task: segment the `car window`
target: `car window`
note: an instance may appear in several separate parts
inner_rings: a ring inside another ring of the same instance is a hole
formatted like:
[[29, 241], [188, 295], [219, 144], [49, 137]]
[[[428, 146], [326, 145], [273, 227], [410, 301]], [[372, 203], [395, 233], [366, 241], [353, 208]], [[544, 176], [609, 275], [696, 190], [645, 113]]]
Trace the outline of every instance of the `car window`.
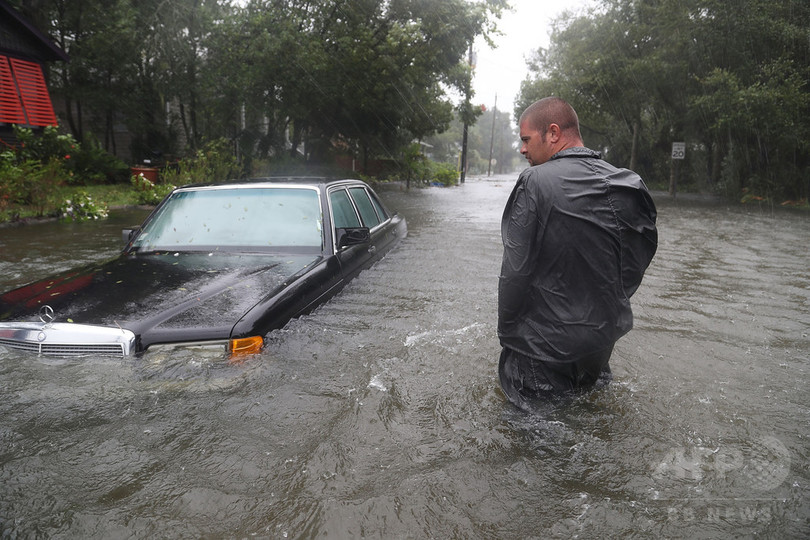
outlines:
[[335, 228], [360, 227], [361, 225], [354, 207], [345, 189], [332, 191], [329, 196]]
[[360, 187], [350, 188], [349, 190], [356, 204], [362, 219], [365, 227], [372, 228], [379, 224], [381, 220], [376, 211], [374, 206], [371, 201], [368, 194], [364, 188]]
[[141, 250], [179, 249], [204, 249], [238, 247], [274, 248], [279, 247], [301, 247], [322, 248], [322, 218], [317, 190], [302, 188], [234, 188], [175, 192], [147, 224], [133, 246]]
[[374, 193], [369, 192], [370, 199], [379, 216], [382, 221], [388, 219], [388, 214], [382, 205], [377, 198]]

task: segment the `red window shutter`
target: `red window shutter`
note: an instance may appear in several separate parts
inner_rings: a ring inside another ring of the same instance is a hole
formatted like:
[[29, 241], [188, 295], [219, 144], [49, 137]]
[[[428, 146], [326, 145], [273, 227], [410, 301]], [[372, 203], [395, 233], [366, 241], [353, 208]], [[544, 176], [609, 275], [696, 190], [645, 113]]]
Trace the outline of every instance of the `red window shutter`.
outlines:
[[25, 124], [26, 121], [8, 60], [6, 56], [0, 55], [0, 122], [15, 124]]
[[18, 87], [24, 110], [28, 118], [28, 124], [35, 126], [57, 125], [57, 121], [45, 83], [41, 67], [39, 64], [18, 59], [10, 58], [11, 65]]

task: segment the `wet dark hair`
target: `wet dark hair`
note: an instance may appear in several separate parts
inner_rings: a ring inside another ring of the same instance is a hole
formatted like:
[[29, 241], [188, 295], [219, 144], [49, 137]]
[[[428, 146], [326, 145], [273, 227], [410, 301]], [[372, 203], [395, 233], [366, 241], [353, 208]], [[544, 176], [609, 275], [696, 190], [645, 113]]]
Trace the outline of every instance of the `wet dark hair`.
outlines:
[[545, 134], [552, 123], [559, 125], [562, 132], [571, 132], [581, 139], [578, 117], [577, 114], [571, 105], [563, 99], [555, 96], [544, 98], [533, 103], [525, 109], [520, 118], [519, 124], [528, 121], [530, 127], [540, 132], [545, 139]]

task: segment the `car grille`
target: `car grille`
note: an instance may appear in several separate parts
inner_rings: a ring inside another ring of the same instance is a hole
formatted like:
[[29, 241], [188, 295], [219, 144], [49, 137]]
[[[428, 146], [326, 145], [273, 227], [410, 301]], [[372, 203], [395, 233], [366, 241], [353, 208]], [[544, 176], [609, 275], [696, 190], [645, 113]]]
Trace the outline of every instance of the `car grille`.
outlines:
[[0, 338], [0, 345], [4, 346], [11, 349], [22, 350], [30, 352], [39, 353], [40, 345], [36, 343], [20, 342], [10, 339]]
[[109, 356], [122, 358], [130, 354], [134, 346], [135, 338], [133, 333], [124, 329], [73, 324], [59, 323], [44, 326], [36, 323], [0, 323], [0, 347], [27, 352], [43, 356], [60, 357]]
[[124, 353], [123, 346], [119, 344], [105, 345], [107, 344], [93, 345], [77, 345], [65, 344], [59, 345], [56, 344], [52, 345], [43, 345], [39, 353], [48, 356], [86, 356], [90, 355], [97, 356], [109, 356], [124, 357]]
[[0, 345], [12, 349], [25, 351], [45, 356], [69, 357], [80, 356], [103, 356], [124, 357], [124, 347], [120, 344], [44, 344], [14, 341], [14, 340], [0, 338]]

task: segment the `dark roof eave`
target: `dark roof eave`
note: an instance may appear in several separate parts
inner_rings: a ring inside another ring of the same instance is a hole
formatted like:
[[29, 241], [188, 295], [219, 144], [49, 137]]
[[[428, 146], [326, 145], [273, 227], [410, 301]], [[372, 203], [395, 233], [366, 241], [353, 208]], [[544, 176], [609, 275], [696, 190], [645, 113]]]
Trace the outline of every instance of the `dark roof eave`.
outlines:
[[36, 37], [41, 43], [49, 54], [44, 60], [49, 61], [63, 61], [68, 62], [70, 58], [68, 54], [54, 43], [44, 34], [31, 23], [28, 19], [24, 17], [3, 0], [0, 0], [0, 12], [4, 12], [20, 24], [24, 28]]

